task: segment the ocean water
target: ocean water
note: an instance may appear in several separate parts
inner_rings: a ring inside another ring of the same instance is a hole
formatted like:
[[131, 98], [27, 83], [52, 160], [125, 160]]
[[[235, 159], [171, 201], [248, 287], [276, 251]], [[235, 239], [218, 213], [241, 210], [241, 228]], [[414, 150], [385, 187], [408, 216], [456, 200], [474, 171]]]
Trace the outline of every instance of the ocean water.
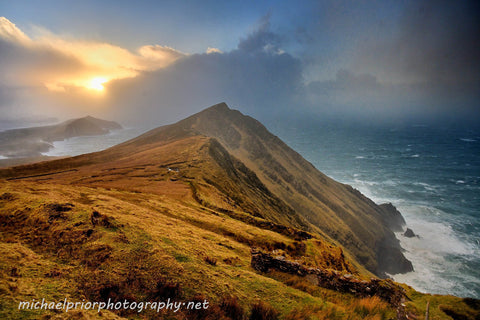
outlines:
[[424, 293], [452, 294], [463, 297], [480, 297], [480, 131], [450, 126], [412, 125], [364, 127], [346, 123], [327, 124], [310, 119], [301, 121], [276, 122], [267, 127], [323, 172], [338, 181], [351, 185], [373, 200], [378, 203], [391, 202], [396, 206], [405, 218], [407, 225], [419, 237], [407, 238], [401, 233], [396, 234], [405, 251], [405, 255], [412, 263], [416, 271], [392, 276], [397, 281], [405, 283]]
[[[419, 125], [360, 127], [356, 124], [343, 123], [336, 121], [335, 125], [312, 119], [292, 120], [264, 122], [267, 127], [321, 171], [340, 182], [350, 184], [377, 203], [391, 202], [400, 210], [408, 225], [419, 237], [407, 238], [400, 233], [396, 233], [407, 258], [412, 261], [415, 271], [410, 273], [392, 276], [397, 281], [406, 283], [423, 292], [480, 298], [480, 131], [462, 128]], [[47, 155], [57, 156], [74, 155], [102, 150], [137, 136], [147, 130], [130, 128], [116, 131], [104, 136], [79, 137], [57, 142]]]
[[147, 131], [147, 129], [135, 128], [126, 128], [119, 130], [111, 130], [107, 135], [91, 136], [81, 136], [53, 142], [53, 148], [42, 154], [48, 156], [74, 156], [103, 150], [130, 139], [134, 138]]

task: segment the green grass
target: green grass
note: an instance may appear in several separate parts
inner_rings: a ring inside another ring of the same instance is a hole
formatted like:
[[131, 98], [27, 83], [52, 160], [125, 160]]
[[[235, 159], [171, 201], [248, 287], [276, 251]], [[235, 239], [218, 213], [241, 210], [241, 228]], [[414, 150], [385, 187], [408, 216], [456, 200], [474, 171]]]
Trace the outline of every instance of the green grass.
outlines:
[[181, 262], [189, 262], [190, 260], [190, 258], [189, 257], [182, 254], [177, 253], [173, 253], [175, 254], [173, 255], [176, 261]]

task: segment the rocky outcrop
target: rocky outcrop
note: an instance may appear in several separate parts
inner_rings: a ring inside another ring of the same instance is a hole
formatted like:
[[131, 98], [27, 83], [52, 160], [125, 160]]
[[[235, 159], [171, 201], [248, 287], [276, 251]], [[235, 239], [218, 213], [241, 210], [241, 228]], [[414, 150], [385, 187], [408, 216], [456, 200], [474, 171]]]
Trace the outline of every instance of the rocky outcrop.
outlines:
[[384, 222], [392, 231], [397, 232], [401, 232], [406, 224], [406, 223], [402, 215], [392, 203], [383, 203], [385, 204], [380, 204], [379, 206], [382, 212], [382, 218]]
[[408, 228], [407, 228], [405, 232], [404, 231], [403, 236], [410, 238], [412, 238], [416, 236], [416, 235], [413, 231], [412, 229]]
[[399, 307], [405, 298], [405, 290], [389, 279], [383, 280], [372, 278], [369, 280], [362, 280], [350, 274], [343, 274], [337, 271], [306, 267], [298, 262], [290, 261], [281, 256], [275, 257], [267, 253], [262, 252], [257, 249], [252, 249], [252, 254], [251, 265], [255, 270], [265, 273], [272, 269], [286, 273], [303, 277], [309, 282], [315, 285], [340, 292], [351, 293], [360, 297], [368, 297], [377, 296], [394, 306]]
[[380, 276], [387, 277], [387, 273], [392, 274], [406, 273], [414, 270], [412, 263], [408, 260], [398, 248], [400, 248], [399, 240], [394, 237], [384, 237], [378, 244], [376, 250], [377, 250], [378, 262], [378, 269], [384, 272], [380, 272]]

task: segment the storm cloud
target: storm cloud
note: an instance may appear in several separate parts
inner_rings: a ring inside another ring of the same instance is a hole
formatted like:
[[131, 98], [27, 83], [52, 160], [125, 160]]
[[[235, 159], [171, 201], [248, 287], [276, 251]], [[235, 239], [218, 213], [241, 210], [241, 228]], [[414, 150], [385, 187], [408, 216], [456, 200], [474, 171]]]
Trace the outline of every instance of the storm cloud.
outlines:
[[264, 114], [270, 112], [289, 112], [297, 103], [303, 90], [302, 65], [300, 60], [282, 51], [280, 37], [269, 30], [268, 21], [264, 21], [259, 27], [246, 37], [240, 40], [237, 48], [227, 53], [215, 52], [189, 55], [180, 59], [169, 67], [153, 72], [145, 73], [133, 79], [113, 82], [108, 88], [114, 100], [110, 102], [125, 117], [133, 120], [139, 112], [146, 116], [140, 120], [157, 119], [164, 121], [177, 119], [207, 106], [223, 101], [250, 114]]

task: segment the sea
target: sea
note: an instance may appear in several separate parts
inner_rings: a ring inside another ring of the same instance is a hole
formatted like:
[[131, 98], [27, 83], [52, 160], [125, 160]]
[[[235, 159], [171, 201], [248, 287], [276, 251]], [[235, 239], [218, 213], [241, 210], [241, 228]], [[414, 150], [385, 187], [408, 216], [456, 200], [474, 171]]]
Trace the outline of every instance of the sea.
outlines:
[[[336, 180], [354, 187], [377, 203], [392, 202], [403, 215], [407, 225], [418, 236], [411, 238], [405, 237], [402, 232], [396, 233], [405, 255], [413, 263], [414, 271], [404, 274], [390, 275], [397, 281], [405, 283], [422, 292], [480, 298], [480, 130], [451, 125], [433, 125], [418, 123], [379, 125], [360, 125], [354, 122], [327, 121], [310, 117], [306, 119], [263, 121], [271, 132], [278, 136], [321, 171]], [[105, 136], [79, 137], [53, 143], [54, 147], [45, 155], [58, 156], [73, 155], [102, 150], [139, 135], [148, 129], [128, 128], [114, 131]]]
[[301, 119], [301, 121], [290, 120], [287, 126], [285, 121], [274, 122], [269, 126], [272, 131], [321, 171], [338, 181], [352, 186], [377, 203], [393, 203], [406, 219], [406, 225], [418, 236], [411, 238], [405, 237], [402, 232], [396, 233], [405, 255], [413, 263], [414, 271], [404, 274], [391, 275], [395, 281], [405, 283], [422, 292], [480, 298], [480, 130], [452, 124], [425, 124], [419, 123], [371, 125], [356, 122], [326, 121], [311, 119]]
[[147, 128], [130, 127], [118, 130], [113, 130], [104, 135], [94, 136], [81, 136], [53, 142], [53, 147], [47, 152], [42, 154], [48, 156], [72, 156], [104, 150], [120, 143], [136, 137], [147, 131]]

